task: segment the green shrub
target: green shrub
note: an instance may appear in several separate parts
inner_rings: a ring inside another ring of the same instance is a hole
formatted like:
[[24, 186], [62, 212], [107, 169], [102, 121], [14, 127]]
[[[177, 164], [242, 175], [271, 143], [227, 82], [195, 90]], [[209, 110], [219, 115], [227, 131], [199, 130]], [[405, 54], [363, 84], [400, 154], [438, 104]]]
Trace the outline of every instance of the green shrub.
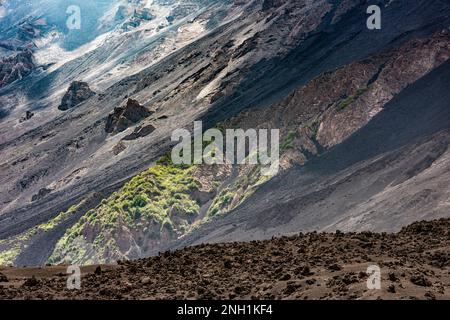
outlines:
[[146, 206], [148, 204], [149, 200], [146, 196], [142, 194], [138, 194], [133, 198], [133, 202], [132, 203], [134, 207], [142, 208]]
[[280, 147], [282, 152], [283, 151], [290, 149], [294, 149], [295, 145], [294, 147], [295, 135], [296, 135], [295, 131], [290, 131], [287, 135], [285, 139], [283, 141]]

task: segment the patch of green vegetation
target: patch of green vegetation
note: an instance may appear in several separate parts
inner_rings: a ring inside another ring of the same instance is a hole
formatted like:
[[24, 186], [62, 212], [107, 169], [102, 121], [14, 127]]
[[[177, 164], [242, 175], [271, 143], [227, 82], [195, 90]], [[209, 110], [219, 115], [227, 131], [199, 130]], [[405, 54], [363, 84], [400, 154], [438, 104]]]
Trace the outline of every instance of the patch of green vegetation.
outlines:
[[338, 106], [337, 108], [339, 111], [343, 110], [349, 106], [357, 100], [364, 94], [369, 90], [369, 87], [364, 87], [366, 88], [358, 89], [356, 93], [356, 94], [353, 95], [348, 97], [342, 101], [341, 102]]
[[15, 260], [20, 253], [20, 246], [15, 246], [0, 252], [0, 266], [6, 266], [13, 265]]
[[[260, 166], [251, 166], [241, 172], [241, 176], [232, 184], [218, 194], [204, 219], [198, 219], [200, 205], [193, 195], [201, 189], [201, 184], [195, 179], [197, 166], [181, 165], [174, 165], [169, 153], [159, 159], [155, 166], [136, 176], [127, 183], [119, 190], [103, 201], [95, 208], [87, 212], [76, 224], [72, 226], [58, 242], [54, 251], [48, 261], [53, 264], [68, 262], [80, 264], [97, 263], [108, 263], [114, 260], [138, 258], [151, 247], [156, 246], [165, 241], [172, 240], [191, 232], [208, 220], [216, 215], [223, 214], [236, 207], [256, 190], [260, 184], [266, 182], [270, 177], [262, 176]], [[220, 181], [210, 182], [217, 190], [221, 185]], [[224, 125], [218, 123], [216, 127], [220, 130], [224, 130]], [[204, 143], [204, 148], [210, 143]]]
[[[15, 261], [22, 251], [27, 248], [28, 244], [33, 238], [35, 236], [43, 232], [48, 232], [54, 229], [62, 222], [69, 218], [72, 214], [76, 213], [78, 209], [79, 204], [78, 206], [73, 206], [68, 210], [66, 212], [62, 212], [54, 218], [45, 223], [36, 226], [16, 236], [2, 240], [0, 240], [0, 265], [13, 265]], [[83, 203], [82, 201], [80, 205]]]
[[6, 266], [13, 265], [16, 259], [22, 251], [27, 245], [30, 240], [37, 232], [39, 227], [35, 227], [31, 229], [24, 232], [23, 233], [6, 239], [0, 240], [0, 266]]
[[[194, 167], [174, 165], [168, 155], [158, 160], [157, 164], [153, 167], [133, 178], [119, 190], [106, 199], [97, 207], [89, 211], [61, 238], [49, 260], [50, 263], [59, 263], [67, 257], [74, 263], [85, 263], [94, 250], [98, 258], [97, 263], [125, 257], [126, 252], [122, 252], [117, 243], [122, 235], [126, 233], [137, 237], [145, 231], [157, 240], [165, 229], [172, 236], [181, 235], [186, 229], [186, 221], [190, 221], [200, 212], [200, 207], [196, 200], [191, 196], [192, 192], [199, 189], [199, 184], [192, 174]], [[177, 221], [173, 221], [171, 216], [176, 213]]]
[[294, 143], [296, 134], [295, 131], [289, 131], [287, 135], [281, 144], [280, 149], [281, 151], [285, 151], [289, 149], [294, 149]]
[[58, 226], [59, 224], [72, 215], [77, 212], [78, 208], [81, 204], [73, 206], [65, 212], [62, 212], [57, 216], [46, 223], [42, 224], [38, 226], [37, 227], [38, 230], [46, 232], [51, 230]]

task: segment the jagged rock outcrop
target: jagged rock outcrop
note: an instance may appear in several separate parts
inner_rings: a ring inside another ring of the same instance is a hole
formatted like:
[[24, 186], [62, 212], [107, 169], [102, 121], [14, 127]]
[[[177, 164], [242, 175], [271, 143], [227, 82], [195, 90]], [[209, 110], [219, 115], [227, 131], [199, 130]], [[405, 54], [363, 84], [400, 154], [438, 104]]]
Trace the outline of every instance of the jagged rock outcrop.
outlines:
[[80, 104], [95, 95], [95, 92], [90, 89], [89, 85], [85, 82], [76, 81], [72, 82], [65, 95], [64, 96], [60, 105], [58, 108], [59, 110], [64, 111], [68, 110]]
[[27, 112], [23, 115], [19, 121], [22, 122], [24, 122], [30, 120], [34, 115], [35, 114], [31, 111], [25, 111]]
[[0, 60], [0, 88], [7, 85], [12, 83], [17, 80], [20, 80], [31, 72], [35, 67], [32, 52], [28, 50], [21, 52], [14, 55]]
[[46, 196], [53, 191], [53, 190], [46, 188], [41, 188], [37, 194], [33, 195], [32, 200], [32, 202], [43, 199]]
[[[108, 133], [117, 133], [122, 132], [131, 126], [150, 116], [152, 113], [148, 109], [141, 105], [140, 105], [138, 101], [129, 98], [125, 105], [115, 108], [113, 112], [109, 115], [106, 124], [105, 131]], [[143, 133], [149, 131], [146, 128]]]
[[[134, 10], [134, 11], [131, 17], [122, 25], [122, 29], [124, 30], [128, 30], [139, 27], [142, 23], [142, 22], [149, 21], [153, 20], [155, 17], [151, 12], [149, 9], [146, 8], [138, 10]], [[116, 18], [124, 15], [123, 10], [124, 9], [117, 11]]]

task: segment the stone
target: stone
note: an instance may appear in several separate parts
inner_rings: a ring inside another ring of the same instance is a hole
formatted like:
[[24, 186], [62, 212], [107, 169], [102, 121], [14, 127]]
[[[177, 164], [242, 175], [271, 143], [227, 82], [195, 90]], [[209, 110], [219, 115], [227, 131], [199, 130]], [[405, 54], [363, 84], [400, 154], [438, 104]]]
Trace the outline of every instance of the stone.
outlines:
[[96, 93], [91, 90], [86, 82], [74, 81], [69, 87], [66, 93], [63, 97], [60, 105], [58, 108], [59, 110], [64, 111], [68, 110], [77, 106], [88, 99], [92, 97]]
[[138, 101], [132, 99], [128, 99], [128, 101], [123, 105], [114, 109], [114, 110], [108, 117], [106, 122], [105, 131], [108, 133], [118, 133], [124, 131], [131, 126], [150, 116], [151, 112], [144, 107], [145, 106], [140, 105]]
[[8, 278], [2, 273], [0, 273], [0, 283], [5, 282], [9, 282]]

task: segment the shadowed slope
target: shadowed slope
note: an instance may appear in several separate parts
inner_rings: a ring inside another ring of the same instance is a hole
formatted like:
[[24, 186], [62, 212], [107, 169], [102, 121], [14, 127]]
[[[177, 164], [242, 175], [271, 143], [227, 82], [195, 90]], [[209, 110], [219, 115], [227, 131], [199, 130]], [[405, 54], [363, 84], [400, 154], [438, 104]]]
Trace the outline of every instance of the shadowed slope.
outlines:
[[448, 216], [449, 208], [447, 203], [450, 180], [448, 173], [450, 169], [448, 146], [450, 142], [450, 61], [407, 88], [396, 97], [368, 124], [344, 142], [312, 161], [302, 168], [293, 169], [267, 183], [240, 207], [227, 216], [207, 224], [196, 233], [180, 241], [176, 247], [205, 242], [259, 239], [302, 230], [333, 229], [340, 228], [346, 230], [397, 230], [403, 225], [427, 217], [432, 218]]

